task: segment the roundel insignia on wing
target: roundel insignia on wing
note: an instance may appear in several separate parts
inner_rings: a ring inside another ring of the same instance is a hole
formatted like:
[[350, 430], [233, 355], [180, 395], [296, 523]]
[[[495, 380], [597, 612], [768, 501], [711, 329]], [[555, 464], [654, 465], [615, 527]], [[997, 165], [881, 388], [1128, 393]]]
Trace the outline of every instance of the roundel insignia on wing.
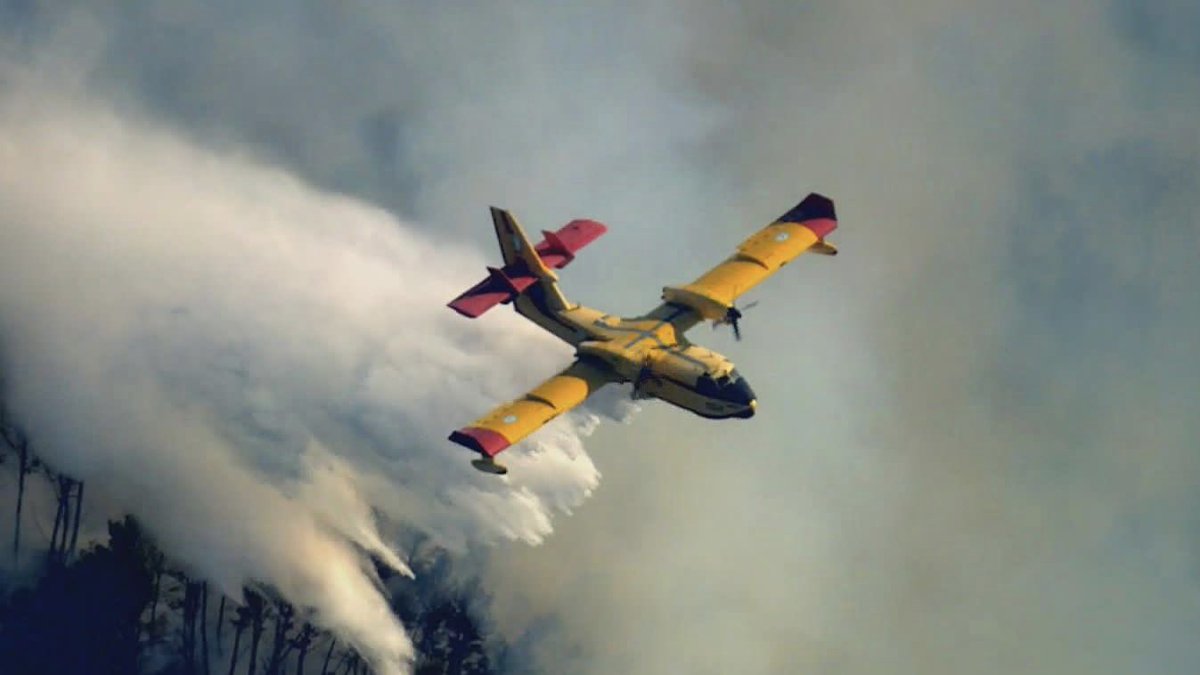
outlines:
[[514, 423], [518, 420], [517, 416], [513, 414], [509, 414], [502, 419], [503, 424], [510, 424]]
[[777, 242], [784, 242], [790, 238], [790, 233], [786, 231], [781, 231], [773, 238]]

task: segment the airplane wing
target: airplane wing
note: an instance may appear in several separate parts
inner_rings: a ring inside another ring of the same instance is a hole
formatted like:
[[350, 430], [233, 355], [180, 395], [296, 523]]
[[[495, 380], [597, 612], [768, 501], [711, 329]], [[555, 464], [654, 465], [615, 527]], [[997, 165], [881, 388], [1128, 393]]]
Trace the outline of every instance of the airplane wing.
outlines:
[[686, 286], [665, 288], [662, 296], [666, 303], [652, 312], [649, 316], [671, 321], [677, 325], [677, 330], [684, 330], [703, 320], [721, 321], [728, 318], [736, 299], [806, 251], [835, 256], [837, 249], [823, 240], [837, 225], [833, 201], [814, 192], [778, 219], [743, 241], [734, 254]]
[[591, 394], [607, 383], [621, 381], [611, 369], [588, 362], [577, 360], [567, 368], [536, 387], [521, 398], [498, 407], [468, 426], [453, 432], [450, 436], [450, 440], [490, 458], [528, 436], [561, 414], [581, 404]]

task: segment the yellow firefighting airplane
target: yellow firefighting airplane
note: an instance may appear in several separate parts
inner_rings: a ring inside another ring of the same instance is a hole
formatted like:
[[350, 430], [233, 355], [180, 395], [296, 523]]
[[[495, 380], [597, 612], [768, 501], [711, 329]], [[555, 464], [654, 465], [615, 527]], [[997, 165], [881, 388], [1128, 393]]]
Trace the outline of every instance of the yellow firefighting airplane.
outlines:
[[757, 401], [751, 388], [726, 357], [687, 341], [683, 333], [702, 321], [730, 325], [739, 340], [741, 310], [734, 305], [737, 298], [806, 251], [835, 256], [838, 250], [823, 239], [837, 227], [833, 201], [814, 192], [784, 215], [744, 241], [731, 256], [687, 286], [663, 288], [662, 304], [647, 314], [636, 318], [621, 318], [567, 301], [558, 286], [556, 272], [574, 259], [576, 252], [607, 231], [604, 225], [590, 220], [574, 220], [556, 232], [543, 231], [544, 241], [532, 246], [513, 215], [493, 206], [491, 213], [505, 264], [504, 268], [488, 268], [489, 276], [448, 304], [465, 317], [476, 318], [499, 303], [514, 303], [516, 311], [577, 349], [575, 362], [516, 401], [502, 405], [466, 427], [453, 432], [449, 439], [482, 455], [471, 464], [481, 471], [503, 475], [507, 469], [493, 460], [496, 455], [586, 399], [606, 383], [633, 382], [635, 398], [658, 398], [710, 419], [753, 417]]

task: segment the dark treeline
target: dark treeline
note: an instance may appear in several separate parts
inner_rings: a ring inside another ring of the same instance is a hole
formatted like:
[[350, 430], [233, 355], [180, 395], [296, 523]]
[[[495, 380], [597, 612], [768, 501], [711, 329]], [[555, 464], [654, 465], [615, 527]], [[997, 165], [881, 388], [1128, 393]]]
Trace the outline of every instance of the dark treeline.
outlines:
[[[350, 646], [309, 622], [307, 614], [296, 609], [265, 587], [245, 588], [239, 601], [225, 596], [171, 563], [133, 517], [108, 522], [108, 541], [79, 545], [79, 528], [84, 506], [84, 484], [55, 471], [37, 458], [30, 440], [6, 418], [0, 406], [0, 466], [16, 472], [16, 494], [12, 496], [14, 523], [11, 553], [16, 564], [24, 547], [46, 554], [35, 575], [15, 586], [0, 576], [0, 672], [9, 675], [53, 674], [57, 675], [161, 673], [167, 675], [364, 675], [371, 672], [368, 663]], [[491, 673], [481, 634], [459, 594], [445, 592], [445, 555], [434, 554], [418, 567], [418, 580], [393, 581], [393, 606], [411, 633], [419, 655], [414, 668], [417, 675], [461, 673], [479, 675]], [[56, 498], [57, 510], [49, 541], [23, 542], [24, 503], [38, 476]]]
[[20, 556], [24, 506], [31, 475], [39, 474], [48, 482], [56, 497], [56, 514], [47, 552], [47, 565], [63, 565], [74, 552], [77, 545], [84, 493], [84, 483], [56, 472], [39, 460], [33, 452], [28, 437], [17, 427], [9, 423], [5, 410], [0, 406], [0, 450], [8, 451], [0, 454], [0, 462], [13, 461], [17, 474], [17, 490], [13, 531], [12, 554], [14, 563], [18, 561]]
[[[166, 565], [164, 557], [132, 517], [110, 522], [108, 542], [85, 547], [73, 561], [64, 565], [47, 565], [35, 584], [13, 590], [0, 604], [0, 673], [127, 674], [150, 672], [175, 675], [316, 673], [358, 675], [370, 672], [365, 663], [351, 648], [339, 646], [331, 635], [298, 618], [293, 607], [262, 589], [245, 589], [241, 604], [209, 591], [208, 585]], [[325, 647], [324, 659], [318, 665], [309, 659], [313, 647]]]

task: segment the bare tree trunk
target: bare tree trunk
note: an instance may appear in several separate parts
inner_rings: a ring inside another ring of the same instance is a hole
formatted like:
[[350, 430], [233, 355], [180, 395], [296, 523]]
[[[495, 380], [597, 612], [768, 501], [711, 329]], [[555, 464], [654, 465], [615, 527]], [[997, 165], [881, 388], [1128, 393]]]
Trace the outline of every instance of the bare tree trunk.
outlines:
[[223, 628], [223, 617], [225, 612], [227, 599], [223, 594], [219, 603], [218, 616], [216, 622], [216, 643], [218, 650], [221, 648]]
[[246, 624], [242, 619], [241, 612], [239, 612], [239, 618], [234, 622], [235, 634], [232, 650], [228, 675], [234, 675], [238, 659], [241, 637]]
[[61, 565], [66, 563], [69, 537], [72, 524], [72, 496], [78, 483], [66, 475], [60, 475], [55, 478], [57, 506], [55, 525], [52, 533], [49, 558], [52, 563]]
[[335, 675], [339, 672], [344, 672], [344, 667], [348, 661], [350, 653], [349, 651], [343, 651], [337, 665], [334, 669], [334, 675]]
[[208, 605], [209, 592], [208, 591], [208, 582], [204, 581], [201, 587], [202, 591], [200, 617], [201, 623], [200, 627], [201, 637], [202, 663], [202, 671], [204, 675], [210, 675], [210, 656], [207, 625]]
[[152, 631], [156, 620], [156, 615], [160, 592], [161, 584], [161, 580], [163, 572], [161, 567], [155, 570], [152, 604], [151, 605], [150, 628]]
[[56, 494], [57, 506], [54, 524], [48, 554], [49, 561], [53, 564], [56, 560], [56, 554], [57, 542], [60, 530], [63, 526], [64, 514], [64, 508], [63, 487], [62, 478], [52, 479], [56, 481]]
[[262, 634], [262, 629], [261, 625], [255, 625], [251, 627], [252, 633], [252, 638], [251, 647], [248, 670], [247, 671], [248, 675], [255, 675], [257, 667], [257, 656]]
[[328, 671], [332, 655], [337, 642], [336, 639], [331, 636], [330, 641], [324, 660], [321, 672], [321, 675], [328, 675]]
[[4, 437], [9, 446], [18, 451], [19, 459], [18, 489], [14, 529], [13, 550], [14, 563], [18, 562], [22, 519], [23, 499], [25, 491], [26, 477], [30, 472], [28, 443], [24, 438], [18, 437], [7, 429], [3, 429]]
[[250, 662], [247, 671], [247, 675], [255, 675], [257, 668], [257, 658], [263, 632], [265, 615], [263, 597], [252, 591], [247, 591], [246, 596], [248, 606], [251, 612], [251, 640]]
[[315, 630], [310, 623], [306, 622], [300, 632], [295, 641], [295, 645], [298, 650], [296, 675], [304, 675], [304, 666], [307, 655], [312, 645], [315, 634]]
[[278, 675], [282, 672], [284, 661], [291, 648], [291, 642], [288, 637], [288, 632], [292, 629], [294, 611], [291, 605], [282, 601], [275, 603], [276, 609], [276, 618], [271, 653], [265, 671], [266, 675]]
[[84, 494], [84, 484], [81, 480], [76, 483], [76, 501], [74, 523], [71, 536], [70, 543], [66, 558], [67, 559], [73, 558], [75, 554], [78, 540], [81, 518], [83, 494]]
[[184, 596], [182, 608], [181, 643], [183, 660], [185, 672], [189, 675], [196, 675], [196, 634], [197, 616], [199, 608], [199, 583], [190, 581], [184, 575]]

